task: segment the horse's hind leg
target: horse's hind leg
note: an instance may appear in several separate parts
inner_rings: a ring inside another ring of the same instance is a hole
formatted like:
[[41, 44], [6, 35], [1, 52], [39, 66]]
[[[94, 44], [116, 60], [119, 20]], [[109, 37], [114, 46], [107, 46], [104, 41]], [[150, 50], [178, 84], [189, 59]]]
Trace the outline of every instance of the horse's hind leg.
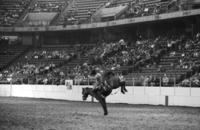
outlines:
[[121, 93], [125, 94], [124, 89], [121, 85]]
[[124, 86], [124, 91], [127, 92], [128, 92], [125, 85]]
[[125, 82], [122, 82], [120, 83], [121, 87], [121, 91], [124, 95], [125, 92], [127, 92], [127, 90], [125, 86]]

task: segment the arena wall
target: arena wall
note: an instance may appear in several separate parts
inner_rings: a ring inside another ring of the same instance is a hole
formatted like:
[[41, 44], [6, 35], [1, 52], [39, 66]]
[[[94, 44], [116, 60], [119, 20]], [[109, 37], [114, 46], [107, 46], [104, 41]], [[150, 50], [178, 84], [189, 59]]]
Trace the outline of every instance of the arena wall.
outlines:
[[[107, 102], [112, 103], [118, 103], [139, 104], [160, 105], [164, 105], [168, 104], [170, 106], [185, 106], [200, 107], [200, 88], [192, 88], [170, 87], [138, 87], [134, 86], [134, 87], [129, 86], [127, 87], [128, 91], [125, 95], [121, 93], [119, 89], [113, 91], [111, 95], [107, 97]], [[7, 97], [18, 97], [39, 98], [52, 99], [65, 100], [78, 101], [82, 101], [82, 88], [85, 87], [92, 87], [90, 86], [73, 86], [72, 89], [68, 89], [68, 87], [63, 85], [64, 86], [48, 85], [0, 85], [0, 96]], [[87, 101], [91, 101], [92, 100], [91, 96]]]

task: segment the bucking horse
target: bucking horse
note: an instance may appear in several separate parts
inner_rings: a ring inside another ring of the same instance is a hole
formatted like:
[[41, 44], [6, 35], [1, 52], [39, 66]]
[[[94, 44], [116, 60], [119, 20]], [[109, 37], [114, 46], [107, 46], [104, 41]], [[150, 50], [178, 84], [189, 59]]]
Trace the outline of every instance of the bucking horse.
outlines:
[[111, 71], [107, 72], [105, 72], [102, 77], [102, 82], [106, 82], [106, 84], [102, 83], [104, 84], [98, 89], [95, 89], [95, 90], [92, 88], [82, 88], [82, 95], [83, 100], [86, 100], [88, 96], [89, 95], [95, 98], [97, 99], [95, 100], [98, 100], [102, 107], [104, 112], [104, 115], [107, 115], [108, 114], [106, 102], [106, 97], [110, 95], [113, 89], [117, 89], [117, 88], [121, 87], [121, 91], [124, 95], [126, 91], [127, 92], [125, 85], [125, 81], [120, 81], [120, 80], [119, 76], [115, 75], [116, 74]]

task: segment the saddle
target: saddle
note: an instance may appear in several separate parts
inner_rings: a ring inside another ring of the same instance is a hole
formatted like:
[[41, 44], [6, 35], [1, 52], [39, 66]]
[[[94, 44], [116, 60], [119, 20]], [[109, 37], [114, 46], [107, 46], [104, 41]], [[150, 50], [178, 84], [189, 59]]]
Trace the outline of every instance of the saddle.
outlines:
[[103, 81], [99, 84], [98, 85], [97, 89], [96, 87], [95, 90], [99, 90], [108, 91], [112, 90], [112, 88], [108, 82], [107, 81]]

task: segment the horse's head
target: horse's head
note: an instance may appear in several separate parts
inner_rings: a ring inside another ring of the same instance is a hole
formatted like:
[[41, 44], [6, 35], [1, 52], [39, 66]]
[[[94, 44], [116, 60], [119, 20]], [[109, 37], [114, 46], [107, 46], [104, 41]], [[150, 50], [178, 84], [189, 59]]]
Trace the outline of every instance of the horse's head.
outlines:
[[86, 100], [89, 94], [87, 90], [87, 88], [82, 88], [82, 99], [85, 100]]

